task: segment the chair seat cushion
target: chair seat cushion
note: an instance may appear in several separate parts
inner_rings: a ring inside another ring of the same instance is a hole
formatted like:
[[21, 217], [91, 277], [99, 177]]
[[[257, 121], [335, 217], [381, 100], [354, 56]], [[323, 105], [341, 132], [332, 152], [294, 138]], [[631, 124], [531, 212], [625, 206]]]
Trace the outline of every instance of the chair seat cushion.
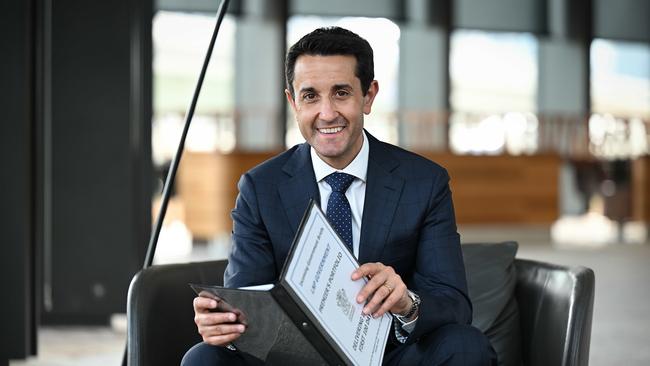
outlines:
[[514, 261], [518, 246], [516, 242], [504, 242], [502, 243], [483, 243], [463, 244], [462, 248], [468, 284], [468, 292], [473, 305], [473, 319], [472, 324], [486, 334], [498, 355], [500, 365], [521, 365], [520, 325], [518, 305], [514, 294], [517, 278]]

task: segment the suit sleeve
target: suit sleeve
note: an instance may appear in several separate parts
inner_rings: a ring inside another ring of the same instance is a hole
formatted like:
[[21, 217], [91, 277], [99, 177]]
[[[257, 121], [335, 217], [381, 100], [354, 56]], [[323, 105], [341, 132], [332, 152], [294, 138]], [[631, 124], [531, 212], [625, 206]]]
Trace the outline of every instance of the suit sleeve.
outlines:
[[232, 245], [224, 278], [224, 286], [229, 287], [239, 287], [272, 283], [277, 277], [272, 246], [264, 223], [261, 217], [254, 182], [248, 173], [242, 176], [238, 185], [239, 191], [235, 207], [230, 214], [233, 220]]
[[419, 237], [418, 251], [415, 271], [407, 286], [421, 297], [421, 303], [417, 322], [406, 343], [410, 343], [446, 324], [469, 324], [471, 320], [472, 307], [467, 292], [467, 287], [464, 264], [460, 244], [460, 238], [457, 231], [448, 175], [446, 171], [442, 172], [434, 183], [429, 202]]

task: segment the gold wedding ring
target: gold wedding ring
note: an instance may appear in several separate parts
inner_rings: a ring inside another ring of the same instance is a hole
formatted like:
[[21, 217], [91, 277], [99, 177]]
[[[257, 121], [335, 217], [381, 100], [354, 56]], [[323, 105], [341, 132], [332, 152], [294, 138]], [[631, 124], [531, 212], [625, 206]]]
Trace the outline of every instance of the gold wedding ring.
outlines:
[[390, 295], [391, 292], [392, 294], [393, 289], [392, 287], [385, 282], [385, 283], [382, 284], [382, 286], [386, 287], [388, 290]]

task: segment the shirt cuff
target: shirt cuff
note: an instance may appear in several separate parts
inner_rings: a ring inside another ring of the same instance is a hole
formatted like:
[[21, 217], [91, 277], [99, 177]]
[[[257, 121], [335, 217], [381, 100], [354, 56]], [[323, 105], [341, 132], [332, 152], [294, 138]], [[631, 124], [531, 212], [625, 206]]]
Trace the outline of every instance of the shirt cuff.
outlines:
[[410, 321], [406, 322], [398, 317], [400, 316], [394, 315], [395, 321], [393, 322], [394, 326], [394, 332], [397, 340], [401, 343], [405, 343], [408, 338], [409, 334], [414, 330], [418, 317]]
[[407, 321], [401, 317], [400, 316], [396, 316], [396, 318], [398, 322], [402, 329], [410, 334], [413, 330], [415, 327], [418, 318], [417, 316], [413, 319], [409, 321]]

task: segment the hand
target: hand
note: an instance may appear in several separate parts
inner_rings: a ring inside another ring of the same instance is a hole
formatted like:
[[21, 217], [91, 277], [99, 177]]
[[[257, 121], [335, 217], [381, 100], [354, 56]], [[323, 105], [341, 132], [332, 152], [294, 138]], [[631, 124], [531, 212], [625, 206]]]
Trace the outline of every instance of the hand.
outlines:
[[245, 330], [244, 324], [235, 323], [237, 320], [237, 314], [230, 312], [211, 312], [211, 310], [217, 308], [217, 300], [200, 296], [194, 299], [193, 304], [195, 315], [194, 320], [198, 328], [198, 332], [202, 337], [204, 342], [216, 346], [224, 346], [239, 338]]
[[370, 278], [357, 296], [356, 300], [359, 304], [368, 301], [363, 310], [364, 315], [371, 314], [376, 318], [381, 316], [388, 311], [397, 314], [405, 314], [410, 310], [411, 304], [411, 300], [407, 293], [407, 288], [399, 275], [395, 273], [392, 267], [383, 265], [382, 263], [367, 263], [362, 265], [352, 273], [352, 280], [356, 281], [366, 276]]

